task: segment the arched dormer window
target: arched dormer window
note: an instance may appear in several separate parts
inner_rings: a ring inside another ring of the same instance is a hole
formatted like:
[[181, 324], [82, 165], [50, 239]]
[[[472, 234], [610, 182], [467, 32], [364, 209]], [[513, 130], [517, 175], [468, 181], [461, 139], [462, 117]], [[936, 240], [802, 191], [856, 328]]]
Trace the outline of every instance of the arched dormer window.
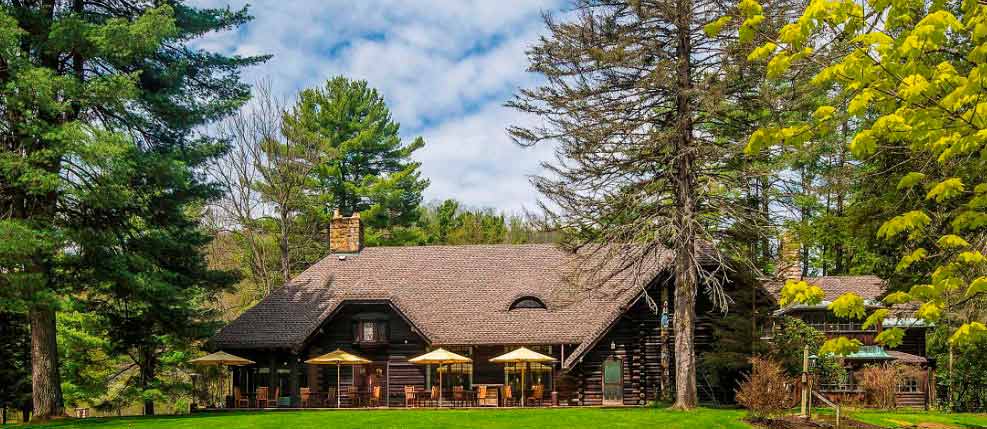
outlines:
[[510, 306], [510, 310], [519, 309], [545, 309], [547, 308], [543, 301], [535, 297], [531, 296], [525, 296], [515, 300]]

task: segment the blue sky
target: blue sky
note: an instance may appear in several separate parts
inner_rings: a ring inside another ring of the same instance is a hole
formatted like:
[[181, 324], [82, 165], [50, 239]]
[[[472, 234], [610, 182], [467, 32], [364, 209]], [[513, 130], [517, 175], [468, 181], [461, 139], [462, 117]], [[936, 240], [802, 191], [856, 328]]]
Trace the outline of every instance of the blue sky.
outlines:
[[[526, 72], [527, 61], [524, 52], [545, 32], [540, 13], [558, 9], [560, 0], [351, 0], [347, 1], [261, 0], [249, 2], [254, 21], [236, 32], [212, 34], [197, 42], [199, 47], [220, 52], [246, 55], [274, 54], [271, 61], [244, 74], [247, 81], [269, 80], [278, 95], [290, 96], [302, 88], [317, 86], [334, 74], [366, 80], [383, 94], [405, 137], [423, 136], [427, 144], [416, 156], [431, 184], [425, 195], [426, 201], [453, 197], [475, 207], [489, 207], [512, 212], [535, 208], [538, 197], [527, 177], [540, 171], [539, 162], [552, 158], [551, 147], [522, 148], [512, 144], [504, 129], [510, 124], [531, 124], [538, 119], [501, 107], [517, 89], [539, 83], [538, 76]], [[194, 6], [239, 8], [248, 2], [240, 0], [192, 0]]]

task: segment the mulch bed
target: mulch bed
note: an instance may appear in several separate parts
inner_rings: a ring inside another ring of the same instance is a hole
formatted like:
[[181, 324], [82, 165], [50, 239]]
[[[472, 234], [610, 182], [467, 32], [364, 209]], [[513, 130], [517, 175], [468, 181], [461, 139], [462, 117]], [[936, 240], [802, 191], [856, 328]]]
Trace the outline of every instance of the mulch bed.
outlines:
[[[809, 422], [796, 416], [788, 416], [771, 419], [762, 419], [758, 420], [750, 419], [746, 419], [747, 422], [757, 427], [772, 429], [802, 429], [835, 428], [835, 417], [826, 415], [814, 417]], [[882, 427], [858, 421], [844, 417], [841, 420], [841, 428], [850, 429], [883, 429]]]

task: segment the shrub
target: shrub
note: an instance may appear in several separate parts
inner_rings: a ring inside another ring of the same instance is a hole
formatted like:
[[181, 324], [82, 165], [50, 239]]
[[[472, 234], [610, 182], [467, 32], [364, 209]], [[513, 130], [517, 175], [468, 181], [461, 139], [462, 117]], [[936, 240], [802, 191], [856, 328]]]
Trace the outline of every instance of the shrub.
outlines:
[[787, 375], [783, 366], [774, 360], [759, 357], [755, 357], [750, 360], [752, 367], [750, 374], [744, 376], [744, 379], [736, 393], [737, 402], [748, 410], [750, 417], [757, 419], [764, 419], [774, 417], [782, 414], [793, 405], [793, 379]]
[[898, 387], [906, 377], [912, 377], [921, 376], [921, 371], [912, 366], [896, 364], [887, 364], [883, 365], [868, 365], [858, 372], [858, 383], [864, 395], [864, 401], [869, 406], [884, 409], [892, 409], [896, 407], [896, 393]]

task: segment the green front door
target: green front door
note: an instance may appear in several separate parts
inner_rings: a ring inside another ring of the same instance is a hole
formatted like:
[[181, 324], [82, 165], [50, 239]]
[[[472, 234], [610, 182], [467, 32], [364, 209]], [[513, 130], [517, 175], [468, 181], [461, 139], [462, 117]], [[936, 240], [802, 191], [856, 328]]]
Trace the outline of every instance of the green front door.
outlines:
[[603, 362], [603, 405], [623, 405], [623, 381], [622, 360], [618, 359], [610, 358]]

